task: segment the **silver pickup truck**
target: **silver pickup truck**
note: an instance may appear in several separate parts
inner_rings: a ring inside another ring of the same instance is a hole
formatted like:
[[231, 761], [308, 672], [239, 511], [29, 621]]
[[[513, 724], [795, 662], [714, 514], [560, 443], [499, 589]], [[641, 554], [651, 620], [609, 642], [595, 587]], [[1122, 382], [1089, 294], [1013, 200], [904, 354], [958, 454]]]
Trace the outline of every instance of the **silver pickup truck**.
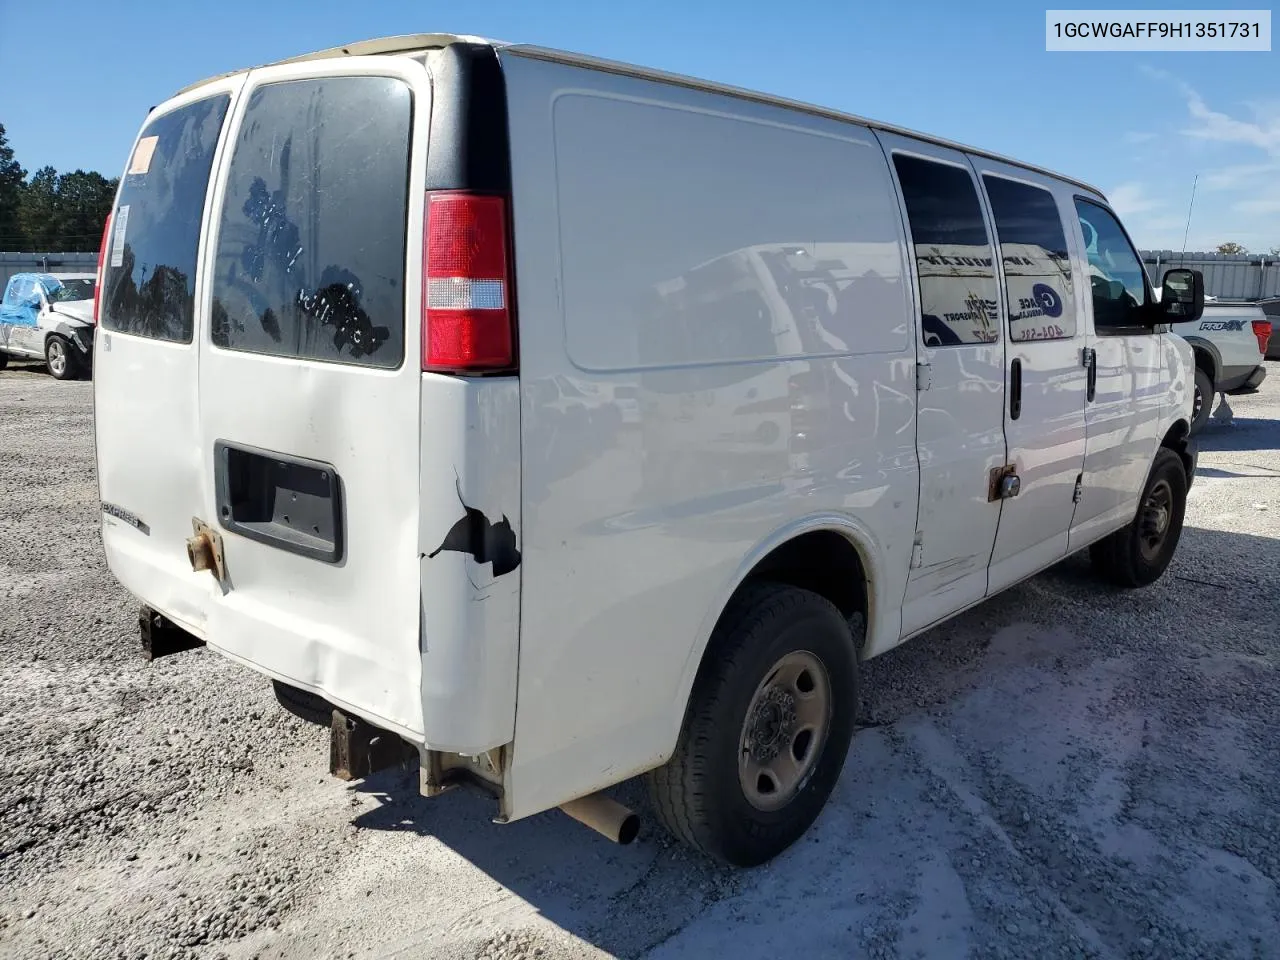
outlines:
[[1253, 392], [1262, 382], [1267, 372], [1263, 361], [1273, 321], [1256, 302], [1229, 301], [1206, 297], [1202, 316], [1196, 321], [1172, 324], [1172, 330], [1192, 345], [1196, 363], [1194, 406], [1191, 433], [1197, 433], [1210, 418], [1215, 393], [1234, 394]]

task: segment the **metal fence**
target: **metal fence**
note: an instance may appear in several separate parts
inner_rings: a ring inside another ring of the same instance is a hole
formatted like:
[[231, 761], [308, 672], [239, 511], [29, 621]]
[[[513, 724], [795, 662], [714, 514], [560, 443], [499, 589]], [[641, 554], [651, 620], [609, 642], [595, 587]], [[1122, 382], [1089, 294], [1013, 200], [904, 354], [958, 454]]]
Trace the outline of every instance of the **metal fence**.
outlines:
[[1143, 259], [1153, 283], [1159, 284], [1166, 269], [1183, 266], [1203, 272], [1206, 294], [1222, 299], [1238, 299], [1255, 300], [1280, 296], [1280, 262], [1277, 258], [1255, 255], [1228, 255], [1200, 252], [1182, 253], [1170, 250], [1142, 251]]
[[75, 252], [53, 253], [25, 252], [0, 252], [0, 294], [10, 278], [15, 273], [33, 272], [91, 273], [96, 271], [97, 263], [97, 252]]

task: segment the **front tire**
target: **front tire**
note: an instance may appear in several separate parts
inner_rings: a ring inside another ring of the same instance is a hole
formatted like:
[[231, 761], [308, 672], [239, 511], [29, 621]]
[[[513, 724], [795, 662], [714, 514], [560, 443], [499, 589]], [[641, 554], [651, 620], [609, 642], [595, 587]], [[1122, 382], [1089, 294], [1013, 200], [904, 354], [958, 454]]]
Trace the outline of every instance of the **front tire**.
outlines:
[[79, 365], [70, 343], [64, 338], [55, 334], [47, 338], [45, 351], [46, 365], [51, 376], [57, 380], [72, 380], [78, 375]]
[[812, 591], [770, 583], [757, 583], [744, 589], [725, 612], [712, 637], [695, 683], [677, 746], [669, 762], [647, 775], [656, 816], [677, 839], [715, 859], [734, 866], [753, 866], [772, 859], [796, 841], [819, 815], [840, 775], [854, 731], [859, 691], [857, 654], [849, 625], [835, 606]]
[[1140, 587], [1149, 585], [1159, 579], [1171, 562], [1180, 538], [1185, 512], [1187, 477], [1182, 461], [1174, 451], [1162, 447], [1158, 451], [1140, 501], [1137, 516], [1129, 525], [1090, 546], [1090, 557], [1094, 567], [1103, 577], [1122, 587]]
[[1208, 421], [1211, 415], [1214, 395], [1214, 385], [1208, 373], [1197, 365], [1194, 376], [1194, 395], [1192, 416], [1189, 432], [1192, 436], [1199, 432]]

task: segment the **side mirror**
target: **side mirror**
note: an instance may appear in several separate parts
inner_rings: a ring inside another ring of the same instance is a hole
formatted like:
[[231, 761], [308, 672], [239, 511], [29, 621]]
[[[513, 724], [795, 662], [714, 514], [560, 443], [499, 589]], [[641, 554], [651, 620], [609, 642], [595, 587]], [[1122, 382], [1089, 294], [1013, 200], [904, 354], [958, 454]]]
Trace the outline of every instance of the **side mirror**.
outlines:
[[1164, 274], [1159, 314], [1162, 322], [1173, 323], [1184, 323], [1198, 321], [1203, 314], [1204, 302], [1204, 286], [1202, 273], [1197, 270], [1178, 268], [1169, 270]]

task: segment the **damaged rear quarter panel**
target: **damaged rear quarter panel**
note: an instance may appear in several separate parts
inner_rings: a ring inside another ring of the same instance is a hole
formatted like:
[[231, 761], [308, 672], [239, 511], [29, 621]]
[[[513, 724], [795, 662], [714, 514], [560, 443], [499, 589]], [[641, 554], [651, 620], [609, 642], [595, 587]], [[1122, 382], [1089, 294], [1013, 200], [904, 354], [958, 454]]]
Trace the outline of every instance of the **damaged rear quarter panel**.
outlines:
[[427, 373], [422, 375], [420, 500], [421, 642], [424, 732], [430, 749], [473, 754], [510, 742], [513, 738], [518, 660], [521, 557], [519, 390], [518, 378], [463, 378]]

